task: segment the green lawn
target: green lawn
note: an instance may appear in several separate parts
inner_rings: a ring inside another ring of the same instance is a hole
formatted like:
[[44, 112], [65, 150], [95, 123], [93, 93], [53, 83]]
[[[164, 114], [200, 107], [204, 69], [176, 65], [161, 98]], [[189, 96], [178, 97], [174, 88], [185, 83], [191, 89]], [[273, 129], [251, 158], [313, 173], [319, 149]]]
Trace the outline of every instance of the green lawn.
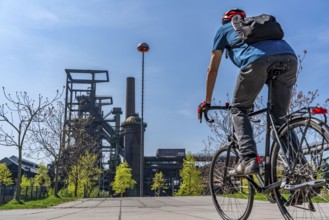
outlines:
[[[219, 195], [223, 197], [234, 198], [238, 198], [245, 199], [249, 196], [247, 194], [241, 193], [234, 193], [236, 194], [231, 194]], [[319, 197], [321, 196], [316, 196], [311, 198], [312, 202], [317, 203], [326, 202], [324, 201], [329, 201], [329, 196], [325, 196]], [[268, 201], [268, 199], [265, 194], [260, 193], [256, 193], [254, 197], [255, 200]], [[287, 199], [292, 195], [290, 194], [283, 194], [283, 197]]]
[[20, 202], [20, 203], [15, 200], [9, 201], [8, 203], [2, 204], [0, 205], [0, 209], [23, 209], [42, 208], [46, 208], [51, 206], [55, 206], [62, 203], [66, 202], [73, 201], [76, 199], [74, 198], [59, 198], [52, 196], [42, 199], [28, 201], [24, 201]]
[[266, 195], [265, 194], [257, 193], [256, 193], [254, 198], [255, 200], [268, 201], [268, 199]]

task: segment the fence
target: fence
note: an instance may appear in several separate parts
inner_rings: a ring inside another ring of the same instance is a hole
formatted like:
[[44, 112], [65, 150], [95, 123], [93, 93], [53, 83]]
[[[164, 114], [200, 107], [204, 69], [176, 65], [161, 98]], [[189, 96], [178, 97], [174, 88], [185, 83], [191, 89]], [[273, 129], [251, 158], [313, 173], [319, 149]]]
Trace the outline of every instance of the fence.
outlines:
[[[24, 200], [25, 201], [35, 199], [44, 198], [48, 197], [48, 193], [47, 188], [42, 186], [40, 187], [35, 187], [32, 186], [28, 187], [22, 187], [21, 190], [20, 200]], [[0, 186], [0, 204], [3, 203], [7, 202], [11, 200], [15, 197], [16, 185], [12, 185], [8, 186]]]

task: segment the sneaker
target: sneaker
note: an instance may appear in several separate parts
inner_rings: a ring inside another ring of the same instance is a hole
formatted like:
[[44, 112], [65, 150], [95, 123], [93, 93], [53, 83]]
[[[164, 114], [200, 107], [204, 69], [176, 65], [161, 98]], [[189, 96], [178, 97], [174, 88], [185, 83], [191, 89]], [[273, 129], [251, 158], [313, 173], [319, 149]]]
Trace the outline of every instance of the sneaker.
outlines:
[[252, 158], [246, 161], [241, 159], [234, 169], [229, 171], [229, 175], [232, 176], [245, 176], [249, 175], [258, 174], [259, 172], [259, 165], [257, 159], [258, 158]]

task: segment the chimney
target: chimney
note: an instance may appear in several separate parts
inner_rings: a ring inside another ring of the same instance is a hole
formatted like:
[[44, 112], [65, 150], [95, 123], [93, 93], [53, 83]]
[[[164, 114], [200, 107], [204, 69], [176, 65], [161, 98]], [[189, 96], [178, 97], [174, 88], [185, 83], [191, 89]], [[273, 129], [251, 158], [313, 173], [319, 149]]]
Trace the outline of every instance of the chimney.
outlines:
[[135, 78], [133, 77], [127, 77], [126, 86], [126, 118], [127, 118], [132, 115], [135, 114]]

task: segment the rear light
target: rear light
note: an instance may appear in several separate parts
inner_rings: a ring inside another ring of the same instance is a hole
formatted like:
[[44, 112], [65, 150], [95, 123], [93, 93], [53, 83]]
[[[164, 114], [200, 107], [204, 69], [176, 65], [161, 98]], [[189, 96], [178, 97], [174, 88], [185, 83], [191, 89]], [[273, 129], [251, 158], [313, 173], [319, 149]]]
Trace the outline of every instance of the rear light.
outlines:
[[327, 114], [327, 112], [328, 112], [326, 108], [318, 107], [314, 107], [316, 108], [311, 108], [311, 113], [314, 114]]
[[261, 165], [262, 160], [260, 156], [258, 154], [256, 158], [259, 165], [260, 163]]

